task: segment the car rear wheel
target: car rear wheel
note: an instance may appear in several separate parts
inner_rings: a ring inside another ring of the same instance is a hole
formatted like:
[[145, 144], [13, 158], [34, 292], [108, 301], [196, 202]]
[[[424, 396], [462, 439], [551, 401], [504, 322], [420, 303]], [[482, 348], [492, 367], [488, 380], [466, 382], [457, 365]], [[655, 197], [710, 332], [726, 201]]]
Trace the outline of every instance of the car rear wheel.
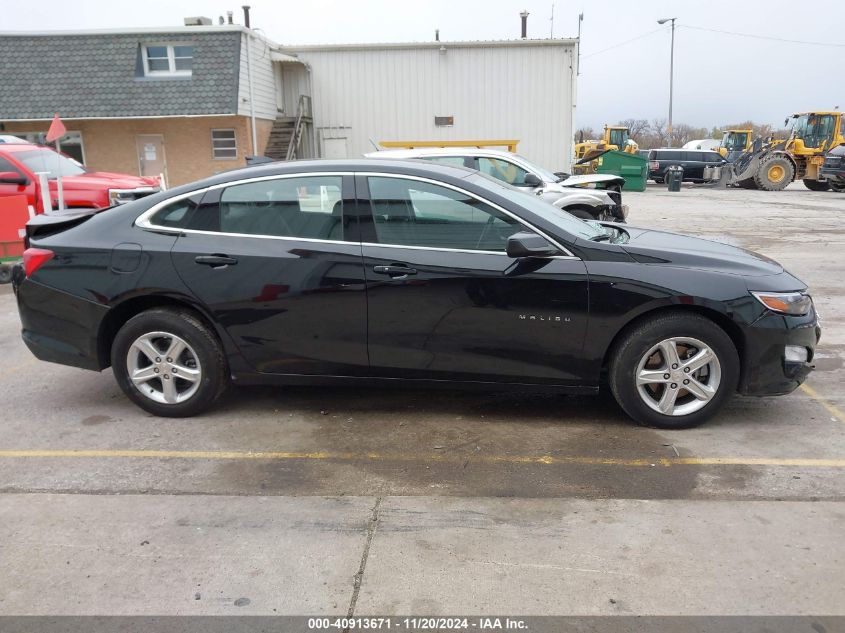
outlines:
[[651, 318], [641, 323], [626, 333], [613, 352], [609, 372], [610, 387], [618, 402], [628, 415], [641, 424], [668, 429], [681, 429], [699, 425], [715, 414], [736, 390], [739, 373], [739, 357], [731, 339], [720, 327], [708, 319], [696, 314], [679, 314], [675, 313]]
[[227, 386], [227, 368], [221, 345], [213, 333], [195, 314], [187, 310], [153, 309], [136, 315], [119, 330], [112, 346], [111, 359], [113, 371], [117, 381], [126, 395], [143, 409], [158, 416], [173, 417], [185, 417], [198, 414], [213, 404]]

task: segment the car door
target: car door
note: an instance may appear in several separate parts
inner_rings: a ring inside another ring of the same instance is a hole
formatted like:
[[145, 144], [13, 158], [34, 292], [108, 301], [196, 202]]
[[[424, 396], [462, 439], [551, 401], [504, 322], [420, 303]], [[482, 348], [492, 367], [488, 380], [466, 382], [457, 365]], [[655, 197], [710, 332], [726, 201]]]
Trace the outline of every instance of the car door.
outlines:
[[27, 176], [19, 167], [11, 161], [1, 156], [0, 157], [0, 173], [11, 173], [24, 180], [26, 184], [18, 182], [0, 182], [0, 198], [11, 196], [26, 196], [28, 204], [36, 205], [36, 190], [34, 181]]
[[682, 153], [684, 169], [684, 180], [698, 180], [703, 179], [703, 171], [704, 167], [703, 156], [703, 152], [697, 151], [686, 151]]
[[348, 208], [355, 192], [352, 175], [317, 174], [254, 179], [208, 190], [172, 249], [172, 260], [181, 278], [230, 336], [248, 363], [259, 371], [269, 373], [319, 375], [367, 375], [366, 328], [366, 299], [360, 241], [354, 235]]
[[359, 197], [368, 202], [360, 216], [368, 302], [368, 352], [374, 377], [574, 384], [581, 382], [581, 353], [587, 317], [587, 274], [582, 260], [572, 257], [523, 260], [510, 259], [505, 252], [507, 238], [514, 233], [530, 229], [504, 210], [456, 187], [408, 176], [360, 175], [355, 180]]

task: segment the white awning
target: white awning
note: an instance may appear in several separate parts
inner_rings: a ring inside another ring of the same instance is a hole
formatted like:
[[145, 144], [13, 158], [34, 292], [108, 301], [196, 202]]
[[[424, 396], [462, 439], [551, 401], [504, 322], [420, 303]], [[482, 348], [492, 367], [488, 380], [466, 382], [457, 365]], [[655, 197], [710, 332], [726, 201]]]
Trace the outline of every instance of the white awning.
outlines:
[[271, 51], [270, 55], [271, 61], [275, 62], [286, 63], [297, 63], [304, 64], [304, 62], [295, 56], [284, 53], [277, 51]]

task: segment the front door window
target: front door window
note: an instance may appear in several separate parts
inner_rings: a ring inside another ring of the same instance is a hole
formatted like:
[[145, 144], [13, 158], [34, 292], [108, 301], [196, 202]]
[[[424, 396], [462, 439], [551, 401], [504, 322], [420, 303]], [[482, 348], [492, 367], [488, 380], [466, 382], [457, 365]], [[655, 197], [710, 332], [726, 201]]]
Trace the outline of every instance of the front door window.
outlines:
[[515, 164], [501, 159], [486, 157], [478, 157], [478, 170], [481, 172], [499, 180], [515, 186], [525, 186], [525, 177], [528, 172]]
[[526, 229], [519, 221], [497, 209], [467, 194], [444, 187], [425, 182], [400, 178], [370, 177], [369, 184], [376, 233], [379, 243], [385, 244], [440, 249], [448, 249], [502, 252], [506, 250], [507, 239], [513, 234]]

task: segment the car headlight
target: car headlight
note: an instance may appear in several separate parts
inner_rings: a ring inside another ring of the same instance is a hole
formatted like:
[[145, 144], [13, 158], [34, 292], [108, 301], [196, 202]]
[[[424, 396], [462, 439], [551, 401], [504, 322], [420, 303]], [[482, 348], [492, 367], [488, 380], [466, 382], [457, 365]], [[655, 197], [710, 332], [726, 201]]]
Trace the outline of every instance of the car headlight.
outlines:
[[811, 309], [813, 304], [811, 296], [802, 292], [775, 293], [767, 292], [752, 292], [750, 293], [767, 308], [777, 313], [798, 316], [802, 316], [808, 314]]
[[133, 200], [134, 196], [133, 192], [124, 190], [110, 189], [109, 192], [109, 202], [110, 206], [127, 203]]

